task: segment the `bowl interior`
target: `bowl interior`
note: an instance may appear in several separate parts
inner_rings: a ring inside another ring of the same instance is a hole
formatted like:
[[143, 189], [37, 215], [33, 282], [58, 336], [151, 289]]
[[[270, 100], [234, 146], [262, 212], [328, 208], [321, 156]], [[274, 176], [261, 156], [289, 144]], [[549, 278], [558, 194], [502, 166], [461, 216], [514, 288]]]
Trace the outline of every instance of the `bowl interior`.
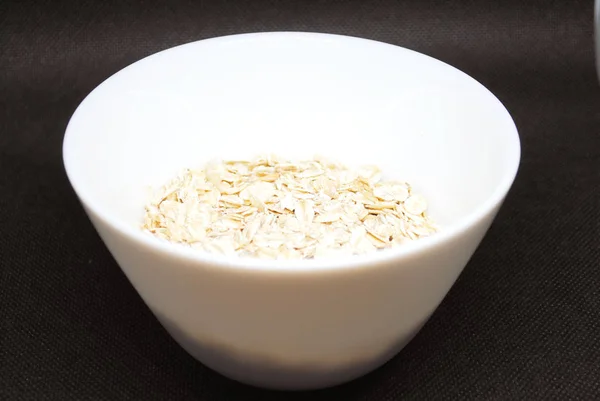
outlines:
[[407, 180], [430, 200], [430, 214], [445, 227], [458, 223], [501, 190], [506, 191], [514, 178], [519, 158], [518, 136], [512, 120], [502, 104], [485, 88], [463, 73], [439, 61], [406, 49], [367, 40], [329, 35], [294, 33], [240, 35], [196, 42], [153, 55], [124, 69], [103, 83], [84, 100], [69, 123], [64, 145], [65, 165], [71, 182], [86, 205], [111, 220], [124, 222], [137, 230], [151, 186], [161, 185], [183, 167], [196, 167], [213, 158], [246, 158], [270, 151], [291, 158], [306, 158], [319, 153], [348, 164], [374, 163], [380, 165], [389, 177]]

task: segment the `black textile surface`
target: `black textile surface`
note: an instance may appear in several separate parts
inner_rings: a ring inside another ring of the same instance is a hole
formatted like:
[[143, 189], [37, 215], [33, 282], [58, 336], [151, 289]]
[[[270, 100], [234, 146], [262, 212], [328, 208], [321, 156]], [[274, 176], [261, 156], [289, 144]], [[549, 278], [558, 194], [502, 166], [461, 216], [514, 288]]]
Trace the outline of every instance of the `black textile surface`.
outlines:
[[[236, 1], [163, 1], [155, 0], [1, 2], [0, 7], [0, 400], [387, 400], [600, 400], [600, 200], [600, 91], [594, 69], [592, 0], [504, 1], [469, 0], [445, 1], [296, 1], [258, 0]], [[523, 153], [519, 175], [494, 225], [446, 299], [417, 337], [394, 360], [367, 376], [337, 388], [307, 393], [278, 393], [247, 387], [215, 374], [187, 355], [168, 335], [145, 306], [100, 241], [71, 190], [62, 166], [61, 143], [68, 119], [83, 97], [110, 74], [148, 54], [182, 43], [226, 34], [276, 30], [316, 31], [359, 36], [405, 46], [448, 62], [476, 78], [494, 92], [511, 112], [520, 131]]]

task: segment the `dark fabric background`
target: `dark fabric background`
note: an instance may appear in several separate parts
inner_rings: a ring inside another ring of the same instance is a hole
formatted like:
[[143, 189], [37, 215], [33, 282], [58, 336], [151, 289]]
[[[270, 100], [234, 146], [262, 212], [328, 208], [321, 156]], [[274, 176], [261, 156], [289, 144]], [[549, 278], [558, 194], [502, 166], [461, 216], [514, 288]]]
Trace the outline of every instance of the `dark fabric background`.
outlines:
[[[592, 0], [536, 1], [313, 1], [248, 0], [244, 1], [43, 1], [24, 3], [2, 0], [0, 6], [0, 400], [8, 400], [402, 400], [600, 400], [600, 264], [599, 207], [600, 163], [600, 91], [594, 70]], [[275, 30], [300, 30], [349, 34], [401, 45], [441, 59], [471, 74], [497, 95], [513, 115], [521, 136], [523, 151], [520, 173], [493, 227], [451, 292], [421, 333], [391, 362], [368, 376], [337, 388], [309, 393], [275, 393], [247, 387], [219, 376], [192, 359], [169, 337], [136, 294], [95, 233], [70, 188], [62, 166], [61, 142], [68, 119], [82, 98], [109, 75], [144, 56], [181, 43], [227, 34]]]

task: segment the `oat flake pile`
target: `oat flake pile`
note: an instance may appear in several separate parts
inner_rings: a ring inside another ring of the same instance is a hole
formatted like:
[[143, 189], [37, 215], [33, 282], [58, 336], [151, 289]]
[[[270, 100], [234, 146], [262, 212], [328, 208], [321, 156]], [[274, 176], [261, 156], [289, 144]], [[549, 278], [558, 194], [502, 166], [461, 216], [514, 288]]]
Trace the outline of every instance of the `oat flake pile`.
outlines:
[[187, 244], [194, 248], [216, 253], [267, 258], [308, 258], [365, 253], [392, 247], [433, 234], [439, 229], [426, 214], [427, 204], [422, 196], [414, 193], [408, 183], [381, 180], [381, 172], [377, 167], [369, 166], [354, 170], [321, 158], [297, 162], [285, 161], [272, 155], [249, 161], [235, 161], [213, 162], [198, 170], [186, 170], [160, 190], [154, 200], [147, 205], [143, 229], [164, 240]]

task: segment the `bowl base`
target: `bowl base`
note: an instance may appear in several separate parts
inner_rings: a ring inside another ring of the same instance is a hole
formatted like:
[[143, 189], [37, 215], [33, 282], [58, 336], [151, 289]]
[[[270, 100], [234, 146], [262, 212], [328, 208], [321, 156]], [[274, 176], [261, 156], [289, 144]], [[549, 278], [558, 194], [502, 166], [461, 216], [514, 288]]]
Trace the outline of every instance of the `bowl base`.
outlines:
[[361, 360], [352, 364], [334, 367], [310, 366], [297, 366], [251, 357], [246, 357], [222, 348], [204, 344], [184, 333], [175, 323], [163, 317], [157, 316], [157, 318], [177, 343], [188, 353], [208, 368], [228, 378], [251, 386], [273, 390], [294, 391], [301, 391], [322, 389], [336, 386], [356, 379], [382, 366], [396, 355], [418, 332], [421, 326], [397, 343], [388, 351], [371, 358]]

